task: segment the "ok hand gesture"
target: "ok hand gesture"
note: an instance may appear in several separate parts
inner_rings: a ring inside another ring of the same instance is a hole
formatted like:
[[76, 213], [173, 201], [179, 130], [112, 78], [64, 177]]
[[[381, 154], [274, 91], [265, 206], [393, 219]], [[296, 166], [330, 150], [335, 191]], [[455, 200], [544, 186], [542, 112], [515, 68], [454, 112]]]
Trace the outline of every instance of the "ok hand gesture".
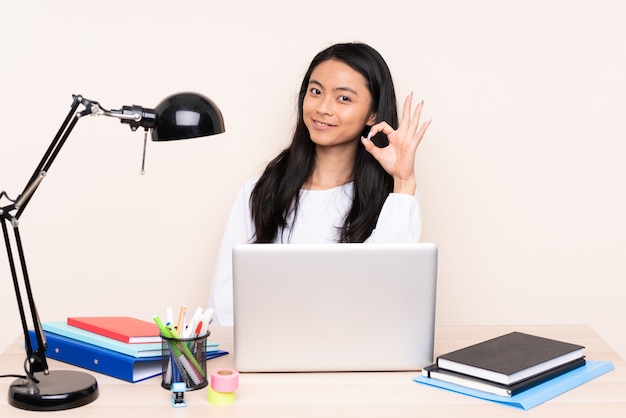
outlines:
[[[414, 194], [416, 189], [416, 183], [414, 169], [416, 151], [431, 121], [426, 121], [420, 126], [420, 118], [423, 105], [423, 101], [418, 103], [411, 117], [411, 111], [413, 95], [411, 93], [405, 100], [401, 119], [397, 130], [393, 129], [387, 122], [383, 121], [372, 126], [368, 138], [361, 138], [365, 148], [394, 179], [394, 193]], [[389, 144], [383, 148], [378, 148], [369, 138], [379, 132], [383, 132], [387, 136]]]

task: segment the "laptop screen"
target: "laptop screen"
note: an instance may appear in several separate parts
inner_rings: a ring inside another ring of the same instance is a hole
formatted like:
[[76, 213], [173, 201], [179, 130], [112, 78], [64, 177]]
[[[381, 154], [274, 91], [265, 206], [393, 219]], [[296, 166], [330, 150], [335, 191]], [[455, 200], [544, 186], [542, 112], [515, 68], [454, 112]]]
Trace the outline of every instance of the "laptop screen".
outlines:
[[432, 363], [433, 357], [436, 293], [437, 259], [438, 253], [436, 244], [243, 244], [233, 248], [233, 267], [235, 366], [241, 372], [346, 371], [417, 370]]

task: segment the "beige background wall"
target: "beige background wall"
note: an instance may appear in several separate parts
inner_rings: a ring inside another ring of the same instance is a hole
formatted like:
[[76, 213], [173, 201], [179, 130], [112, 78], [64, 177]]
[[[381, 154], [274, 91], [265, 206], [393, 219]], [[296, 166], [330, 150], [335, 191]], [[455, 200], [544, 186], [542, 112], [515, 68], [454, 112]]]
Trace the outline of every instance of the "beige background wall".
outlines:
[[[217, 249], [233, 197], [244, 180], [259, 171], [270, 157], [287, 144], [293, 124], [297, 88], [313, 54], [333, 42], [358, 40], [368, 42], [383, 54], [393, 71], [400, 100], [411, 91], [426, 101], [425, 114], [434, 121], [420, 150], [417, 165], [424, 212], [424, 240], [440, 245], [438, 324], [590, 323], [622, 356], [626, 356], [624, 281], [626, 274], [626, 192], [625, 188], [626, 40], [625, 7], [621, 1], [407, 1], [322, 0], [312, 3], [285, 1], [121, 1], [108, 4], [79, 1], [39, 1], [2, 3], [0, 15], [0, 146], [0, 188], [14, 197], [20, 192], [70, 107], [72, 93], [82, 94], [111, 109], [134, 104], [152, 107], [170, 93], [187, 90], [205, 93], [223, 109], [228, 133], [208, 139], [149, 145], [146, 176], [139, 175], [143, 135], [104, 117], [82, 120], [21, 219], [21, 228], [42, 320], [62, 320], [69, 315], [134, 315], [148, 319], [169, 305], [204, 306]], [[3, 320], [0, 349], [19, 336], [18, 315], [4, 253], [0, 258], [0, 316]]]

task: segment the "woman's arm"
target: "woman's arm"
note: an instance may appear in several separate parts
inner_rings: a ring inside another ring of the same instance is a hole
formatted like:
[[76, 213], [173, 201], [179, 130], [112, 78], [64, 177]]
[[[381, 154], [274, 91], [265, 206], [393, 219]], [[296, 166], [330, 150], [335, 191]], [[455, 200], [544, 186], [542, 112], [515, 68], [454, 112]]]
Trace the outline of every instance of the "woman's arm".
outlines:
[[380, 213], [376, 227], [370, 236], [366, 241], [368, 243], [415, 243], [419, 242], [421, 233], [421, 218], [420, 197], [419, 193], [412, 195], [401, 193], [391, 193], [387, 198]]
[[215, 311], [215, 325], [233, 325], [233, 298], [232, 275], [232, 250], [235, 245], [252, 241], [253, 229], [249, 205], [250, 194], [257, 180], [255, 179], [249, 181], [242, 187], [233, 204], [224, 232], [215, 266], [208, 303], [208, 307], [212, 307]]

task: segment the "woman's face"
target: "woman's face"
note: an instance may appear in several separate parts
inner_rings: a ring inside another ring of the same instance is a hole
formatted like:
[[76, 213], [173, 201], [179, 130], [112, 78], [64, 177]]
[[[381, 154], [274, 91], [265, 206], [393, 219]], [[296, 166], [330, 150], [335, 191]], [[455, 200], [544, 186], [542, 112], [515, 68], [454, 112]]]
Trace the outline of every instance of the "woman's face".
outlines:
[[318, 65], [312, 72], [303, 103], [303, 116], [304, 122], [308, 129], [312, 140], [317, 146], [331, 147], [342, 146], [353, 146], [359, 139], [365, 124], [371, 125], [375, 124], [376, 114], [370, 111], [372, 98], [364, 77], [345, 63], [335, 60], [327, 60]]

